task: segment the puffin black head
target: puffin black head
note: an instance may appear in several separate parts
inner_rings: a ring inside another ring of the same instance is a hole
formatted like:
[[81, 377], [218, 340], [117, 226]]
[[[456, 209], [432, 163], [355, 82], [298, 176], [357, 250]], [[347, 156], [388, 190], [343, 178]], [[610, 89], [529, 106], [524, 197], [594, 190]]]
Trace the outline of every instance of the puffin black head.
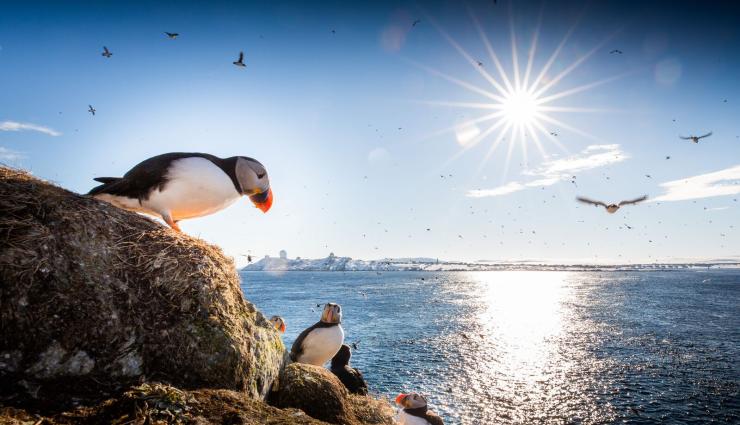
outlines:
[[241, 189], [241, 193], [248, 196], [255, 206], [264, 212], [269, 210], [273, 201], [273, 197], [266, 169], [260, 162], [252, 158], [239, 156], [236, 161], [235, 170], [236, 177]]
[[414, 409], [423, 408], [427, 407], [427, 401], [424, 397], [417, 393], [413, 392], [406, 394], [402, 393], [397, 396], [395, 400], [397, 404], [401, 406], [406, 409]]
[[333, 303], [327, 303], [324, 308], [321, 318], [321, 322], [333, 324], [337, 324], [341, 323], [341, 319], [342, 315], [341, 310], [341, 306], [337, 304]]
[[351, 356], [351, 351], [349, 346], [343, 343], [336, 355], [332, 358], [331, 363], [331, 368], [341, 368], [349, 364]]

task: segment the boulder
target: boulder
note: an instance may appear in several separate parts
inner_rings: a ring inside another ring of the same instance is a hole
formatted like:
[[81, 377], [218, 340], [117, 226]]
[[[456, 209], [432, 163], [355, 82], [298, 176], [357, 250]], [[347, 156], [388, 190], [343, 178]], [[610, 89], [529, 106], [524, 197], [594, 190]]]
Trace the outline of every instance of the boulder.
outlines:
[[243, 297], [234, 264], [220, 249], [187, 235], [176, 232], [141, 215], [128, 212], [83, 195], [75, 194], [16, 170], [0, 166], [0, 362], [0, 402], [24, 394], [33, 399], [49, 401], [59, 397], [114, 394], [131, 384], [148, 380], [159, 380], [185, 389], [217, 388], [241, 391], [247, 398], [264, 399], [280, 370], [285, 349], [281, 339], [266, 318]]
[[381, 400], [376, 400], [366, 396], [351, 395], [335, 375], [326, 369], [318, 366], [297, 363], [293, 363], [286, 366], [280, 378], [280, 388], [273, 398], [276, 405], [283, 408], [297, 408], [317, 419], [334, 424], [394, 424], [394, 412], [387, 401]]

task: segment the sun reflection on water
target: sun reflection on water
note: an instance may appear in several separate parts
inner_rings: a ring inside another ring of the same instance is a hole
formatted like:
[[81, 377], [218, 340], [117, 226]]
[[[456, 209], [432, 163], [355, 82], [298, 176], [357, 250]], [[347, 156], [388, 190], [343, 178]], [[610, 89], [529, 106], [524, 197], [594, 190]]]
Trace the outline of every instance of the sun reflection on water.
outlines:
[[556, 348], [557, 337], [562, 332], [562, 302], [568, 295], [569, 287], [563, 283], [567, 280], [567, 273], [557, 272], [516, 272], [482, 273], [475, 276], [475, 280], [480, 284], [480, 293], [487, 306], [478, 314], [481, 325], [488, 338], [496, 345], [501, 356], [496, 361], [515, 375], [511, 378], [532, 384], [543, 377], [544, 368], [548, 358]]

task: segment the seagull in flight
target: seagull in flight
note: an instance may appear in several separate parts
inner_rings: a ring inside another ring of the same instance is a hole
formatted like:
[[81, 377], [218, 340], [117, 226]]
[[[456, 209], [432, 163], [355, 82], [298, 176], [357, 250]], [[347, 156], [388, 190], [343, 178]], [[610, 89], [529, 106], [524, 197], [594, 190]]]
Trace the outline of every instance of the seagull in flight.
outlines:
[[642, 197], [631, 200], [625, 200], [621, 201], [617, 204], [607, 204], [601, 201], [592, 200], [588, 198], [582, 197], [576, 197], [577, 200], [583, 203], [590, 204], [596, 206], [601, 206], [605, 208], [608, 213], [613, 214], [623, 206], [628, 205], [636, 204], [640, 202], [644, 201], [648, 198], [647, 195], [642, 196]]
[[90, 112], [94, 117], [96, 112], [96, 111], [93, 107], [92, 105], [88, 105], [89, 107], [88, 112]]
[[610, 54], [623, 54], [623, 52], [622, 51], [618, 49], [613, 49], [615, 50], [610, 51]]
[[710, 131], [710, 132], [704, 135], [700, 136], [687, 136], [689, 137], [679, 136], [679, 137], [684, 140], [689, 140], [693, 142], [694, 143], [699, 143], [699, 140], [710, 136], [714, 133]]
[[109, 58], [113, 55], [106, 46], [103, 46], [104, 51], [100, 54], [103, 56], [107, 58]]
[[234, 65], [242, 67], [246, 67], [246, 66], [243, 60], [244, 60], [244, 56], [243, 52], [240, 52], [238, 60], [233, 62]]

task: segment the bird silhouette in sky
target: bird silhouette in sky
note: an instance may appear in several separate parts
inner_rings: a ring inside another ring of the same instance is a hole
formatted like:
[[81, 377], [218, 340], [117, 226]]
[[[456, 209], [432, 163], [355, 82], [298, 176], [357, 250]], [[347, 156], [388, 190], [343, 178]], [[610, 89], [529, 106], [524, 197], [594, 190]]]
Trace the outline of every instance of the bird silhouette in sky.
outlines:
[[623, 52], [622, 51], [618, 49], [613, 49], [615, 50], [610, 51], [610, 54], [623, 54]]
[[422, 21], [418, 19], [417, 19], [412, 23], [412, 27], [414, 27]]
[[621, 201], [617, 204], [607, 204], [601, 201], [592, 200], [588, 198], [582, 197], [576, 197], [577, 200], [583, 203], [590, 204], [596, 206], [601, 206], [605, 208], [608, 213], [613, 214], [623, 206], [628, 205], [636, 204], [640, 202], [644, 201], [648, 198], [647, 195], [642, 196], [642, 197], [630, 200], [625, 200]]
[[689, 137], [679, 136], [679, 137], [684, 140], [689, 140], [693, 142], [694, 143], [699, 143], [699, 140], [710, 136], [714, 133], [710, 131], [710, 132], [701, 136], [687, 136]]
[[244, 67], [246, 66], [243, 60], [244, 60], [244, 56], [243, 52], [240, 52], [238, 60], [233, 62], [233, 64], [240, 67]]
[[88, 105], [89, 107], [88, 112], [89, 112], [94, 116], [95, 116], [96, 110], [92, 105]]
[[109, 58], [113, 55], [106, 46], [103, 46], [104, 51], [100, 54], [103, 56], [107, 58]]
[[176, 33], [164, 32], [170, 40], [171, 39], [176, 39], [179, 35], [179, 33]]

